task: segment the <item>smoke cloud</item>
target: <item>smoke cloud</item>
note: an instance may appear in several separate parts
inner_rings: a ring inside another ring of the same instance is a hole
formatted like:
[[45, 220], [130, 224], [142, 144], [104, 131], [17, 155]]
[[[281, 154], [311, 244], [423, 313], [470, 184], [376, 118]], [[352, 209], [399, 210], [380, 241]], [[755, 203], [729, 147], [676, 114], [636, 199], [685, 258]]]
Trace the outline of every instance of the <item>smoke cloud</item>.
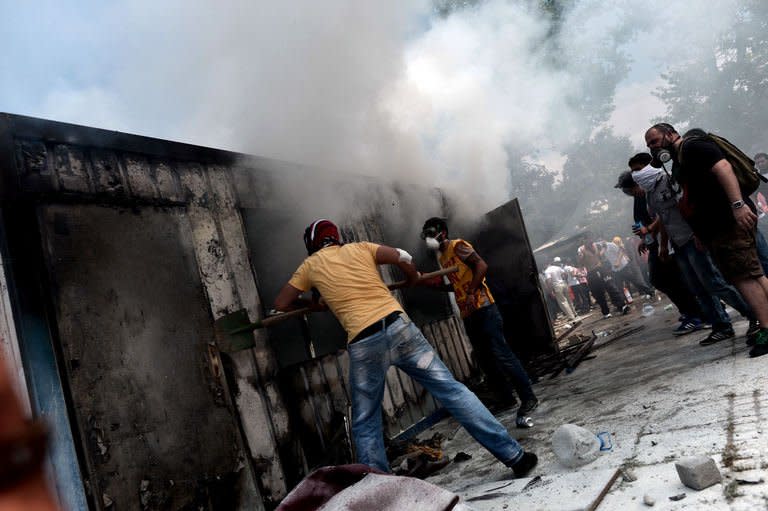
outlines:
[[[443, 188], [462, 201], [466, 215], [478, 215], [509, 199], [514, 180], [523, 179], [521, 161], [539, 161], [558, 174], [570, 145], [603, 127], [630, 138], [639, 150], [643, 148], [642, 133], [664, 109], [652, 95], [666, 69], [680, 65], [697, 52], [712, 52], [718, 35], [730, 25], [738, 0], [700, 2], [572, 0], [556, 17], [544, 14], [541, 7], [555, 2], [490, 0], [459, 7], [447, 15], [440, 15], [429, 0], [294, 2], [233, 1], [224, 3], [141, 0], [127, 3], [83, 3], [77, 13], [56, 5], [20, 6], [0, 24], [19, 42], [19, 69], [6, 69], [0, 91], [11, 90], [0, 107], [4, 110], [239, 151], [329, 170], [375, 176], [381, 180]], [[318, 196], [296, 205], [306, 217], [335, 214], [340, 201]], [[23, 68], [21, 55], [31, 51], [50, 63], [49, 74]], [[399, 212], [404, 222], [425, 216], [438, 202], [430, 199], [416, 215]], [[31, 83], [27, 92], [19, 91], [19, 79]], [[311, 192], [313, 172], [301, 185]], [[379, 189], [383, 202], [395, 200]], [[595, 164], [623, 165], [624, 161]]]

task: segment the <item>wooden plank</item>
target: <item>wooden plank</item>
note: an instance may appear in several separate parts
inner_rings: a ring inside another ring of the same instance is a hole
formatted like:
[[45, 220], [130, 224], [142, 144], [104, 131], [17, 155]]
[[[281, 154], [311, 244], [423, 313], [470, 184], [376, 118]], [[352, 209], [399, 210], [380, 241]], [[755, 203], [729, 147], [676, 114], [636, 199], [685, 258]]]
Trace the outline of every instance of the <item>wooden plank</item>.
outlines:
[[324, 435], [326, 434], [333, 414], [330, 390], [326, 384], [321, 366], [318, 360], [314, 359], [309, 361], [306, 366], [310, 387], [310, 391], [314, 399], [319, 424]]
[[439, 322], [440, 340], [445, 346], [445, 350], [450, 361], [450, 367], [452, 372], [457, 379], [461, 377], [462, 370], [458, 355], [452, 342], [451, 341], [451, 334], [450, 329], [451, 325], [445, 321]]
[[470, 374], [474, 372], [477, 368], [477, 365], [473, 355], [473, 348], [467, 334], [462, 320], [455, 317], [453, 319], [454, 326], [457, 334], [457, 339], [464, 355], [464, 357], [470, 369]]
[[[461, 338], [462, 333], [457, 327], [457, 326], [454, 320], [449, 323], [450, 333], [450, 342], [452, 343], [457, 354], [457, 359], [461, 369], [460, 381], [467, 381], [471, 375], [471, 368], [470, 363], [463, 348]], [[457, 373], [457, 379], [459, 376]]]
[[340, 367], [338, 363], [338, 356], [335, 352], [325, 356], [320, 359], [330, 393], [334, 409], [339, 412], [345, 414], [350, 403], [344, 384], [342, 375], [340, 373]]

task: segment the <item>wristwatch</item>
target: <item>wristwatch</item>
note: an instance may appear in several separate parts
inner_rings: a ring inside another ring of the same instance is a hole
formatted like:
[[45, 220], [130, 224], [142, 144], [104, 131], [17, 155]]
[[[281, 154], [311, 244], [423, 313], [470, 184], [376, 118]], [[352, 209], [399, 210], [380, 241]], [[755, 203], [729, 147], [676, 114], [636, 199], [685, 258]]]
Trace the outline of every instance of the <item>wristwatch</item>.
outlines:
[[745, 204], [746, 203], [742, 200], [737, 200], [731, 204], [732, 209], [738, 209], [742, 208]]

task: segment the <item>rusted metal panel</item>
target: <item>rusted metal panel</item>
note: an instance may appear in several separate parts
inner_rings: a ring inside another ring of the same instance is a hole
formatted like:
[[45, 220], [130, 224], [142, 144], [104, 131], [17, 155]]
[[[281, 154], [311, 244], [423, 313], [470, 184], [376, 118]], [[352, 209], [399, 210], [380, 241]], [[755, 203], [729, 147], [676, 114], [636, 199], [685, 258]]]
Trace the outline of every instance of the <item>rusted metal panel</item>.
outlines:
[[159, 197], [166, 200], [175, 202], [182, 201], [183, 197], [180, 186], [179, 179], [175, 169], [175, 162], [170, 162], [166, 160], [156, 160], [150, 163], [150, 173]]
[[91, 179], [82, 149], [73, 146], [61, 144], [54, 145], [55, 170], [58, 178], [59, 189], [63, 192], [75, 192], [86, 193], [91, 190]]
[[[230, 153], [152, 139], [20, 117], [3, 115], [1, 131], [13, 139], [11, 152], [17, 172], [6, 172], [14, 165], [6, 166], [3, 194], [7, 197], [20, 197], [34, 201], [43, 194], [52, 203], [61, 198], [68, 201], [81, 200], [85, 203], [110, 203], [128, 206], [133, 210], [143, 204], [180, 206], [187, 203], [195, 254], [213, 317], [243, 306], [260, 313], [260, 304], [243, 239], [241, 223], [237, 223], [238, 211], [232, 200], [218, 200], [222, 186], [210, 191], [211, 183], [219, 184], [207, 174], [226, 174], [227, 165], [233, 165], [236, 158]], [[286, 487], [278, 453], [279, 441], [291, 437], [286, 411], [275, 383], [260, 377], [258, 367], [261, 362], [263, 375], [275, 375], [276, 365], [264, 338], [261, 356], [257, 357], [252, 353], [234, 357], [228, 367], [236, 367], [236, 403], [241, 414], [242, 430], [259, 438], [247, 438], [247, 444], [262, 470], [261, 483], [267, 502], [276, 502], [286, 493]], [[259, 492], [254, 486], [251, 491], [255, 498], [244, 504], [247, 509], [261, 508]], [[212, 370], [223, 367], [210, 350], [206, 350]], [[222, 374], [217, 372], [223, 387], [228, 388]], [[182, 175], [187, 178], [187, 187], [182, 187]], [[249, 388], [259, 397], [254, 398]]]
[[330, 391], [331, 395], [333, 409], [341, 411], [345, 413], [351, 403], [350, 396], [343, 377], [341, 364], [339, 360], [339, 354], [330, 354], [318, 360], [322, 365]]
[[[257, 349], [231, 354], [230, 365], [235, 402], [239, 410], [246, 438], [259, 476], [262, 496], [267, 503], [278, 502], [287, 492], [285, 475], [279, 453], [279, 440], [287, 438], [288, 419], [277, 391], [270, 392], [271, 382], [264, 374], [273, 374], [274, 370], [269, 368], [269, 358], [259, 367]], [[204, 168], [194, 164], [183, 166], [179, 181], [185, 191], [180, 193], [191, 201], [188, 210], [193, 229], [198, 265], [214, 317], [239, 309], [244, 306], [254, 309], [258, 304], [243, 302], [239, 289], [247, 284], [237, 284], [236, 279], [254, 280], [252, 276], [233, 270], [232, 258], [244, 258], [244, 254], [238, 254], [230, 239], [242, 231], [232, 231], [230, 223], [221, 224], [219, 216], [226, 208], [226, 203], [216, 200], [215, 193], [208, 187], [209, 179]], [[263, 353], [264, 335], [255, 337]]]
[[18, 175], [21, 190], [28, 191], [50, 192], [57, 188], [57, 183], [55, 173], [52, 169], [53, 165], [49, 162], [49, 155], [45, 145], [42, 141], [20, 139], [15, 141], [16, 168], [21, 169]]
[[126, 180], [119, 165], [117, 155], [112, 151], [100, 149], [92, 149], [88, 151], [90, 158], [90, 163], [94, 179], [95, 191], [98, 193], [120, 196], [128, 194], [125, 185]]
[[252, 500], [247, 494], [249, 472], [243, 469], [243, 459], [248, 455], [239, 448], [237, 424], [221, 395], [220, 383], [207, 371], [207, 343], [212, 335], [209, 311], [198, 281], [191, 228], [182, 210], [132, 210], [95, 206], [42, 206], [40, 215], [51, 273], [56, 282], [56, 317], [82, 440], [87, 447], [90, 487], [99, 508], [104, 494], [121, 507], [134, 508], [146, 501], [152, 507], [210, 506], [212, 500], [225, 507]]

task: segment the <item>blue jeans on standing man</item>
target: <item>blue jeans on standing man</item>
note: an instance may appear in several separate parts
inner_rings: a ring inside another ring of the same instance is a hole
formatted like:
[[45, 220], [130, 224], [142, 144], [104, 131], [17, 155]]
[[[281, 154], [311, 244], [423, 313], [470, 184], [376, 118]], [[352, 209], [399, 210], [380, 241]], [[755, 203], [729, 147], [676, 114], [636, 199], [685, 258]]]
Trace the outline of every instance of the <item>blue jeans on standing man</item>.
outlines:
[[738, 291], [726, 282], [707, 252], [698, 249], [695, 245], [695, 241], [692, 239], [680, 247], [675, 247], [675, 258], [683, 278], [699, 301], [706, 319], [711, 322], [714, 331], [726, 329], [731, 327], [731, 320], [721, 304], [720, 299], [731, 306], [743, 316], [751, 320], [755, 318], [754, 313]]
[[504, 332], [503, 320], [496, 304], [492, 304], [476, 310], [464, 319], [465, 328], [472, 345], [477, 349], [487, 354], [505, 378], [506, 383], [511, 383], [510, 393], [514, 388], [522, 403], [535, 399], [530, 378], [518, 358], [508, 345]]
[[422, 333], [412, 322], [402, 317], [379, 332], [350, 344], [348, 348], [350, 363], [350, 380], [352, 404], [352, 431], [359, 462], [389, 473], [389, 466], [384, 445], [381, 407], [387, 370], [392, 364], [405, 372], [435, 397], [440, 403], [475, 439], [503, 463], [510, 465], [522, 458], [523, 450], [520, 445], [467, 387], [457, 381], [435, 352]]

